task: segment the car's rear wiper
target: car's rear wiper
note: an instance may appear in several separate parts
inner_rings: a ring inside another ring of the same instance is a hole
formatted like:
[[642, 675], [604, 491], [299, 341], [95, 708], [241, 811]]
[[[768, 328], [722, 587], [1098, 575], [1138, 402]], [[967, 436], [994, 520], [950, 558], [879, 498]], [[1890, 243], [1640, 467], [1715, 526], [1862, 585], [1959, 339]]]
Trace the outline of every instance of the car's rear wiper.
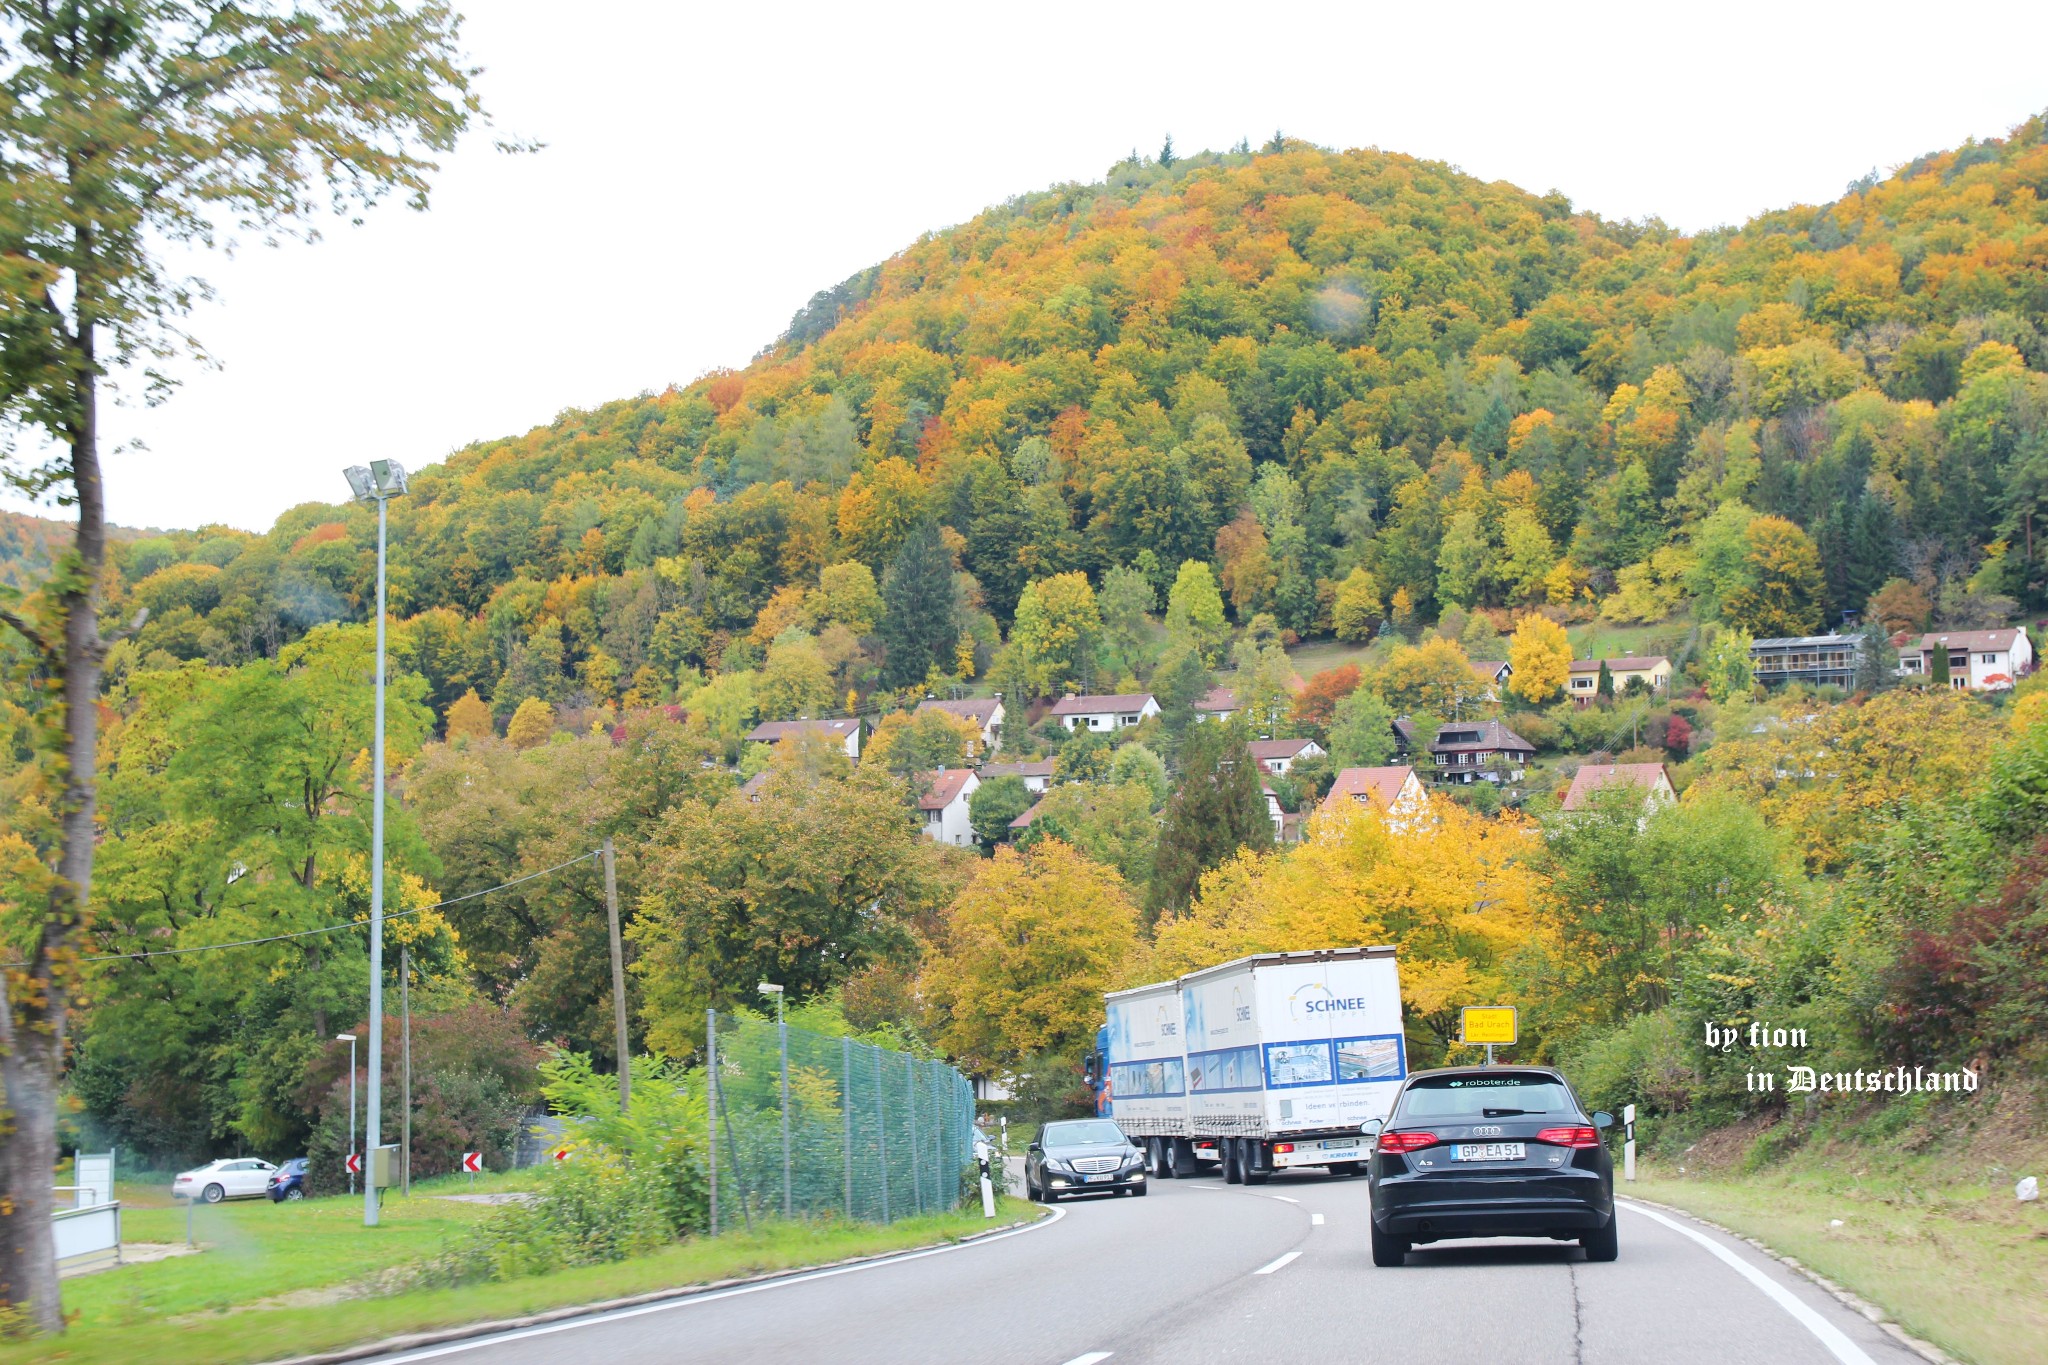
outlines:
[[1502, 1108], [1488, 1107], [1483, 1109], [1483, 1116], [1487, 1118], [1494, 1118], [1523, 1115], [1533, 1112], [1544, 1112], [1542, 1111], [1530, 1111], [1518, 1108]]

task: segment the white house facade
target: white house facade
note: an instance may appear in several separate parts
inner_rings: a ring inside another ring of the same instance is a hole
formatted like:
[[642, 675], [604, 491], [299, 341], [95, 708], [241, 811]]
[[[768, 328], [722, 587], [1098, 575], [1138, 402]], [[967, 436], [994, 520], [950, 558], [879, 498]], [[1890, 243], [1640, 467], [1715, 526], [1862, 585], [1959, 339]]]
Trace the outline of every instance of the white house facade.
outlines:
[[1159, 714], [1161, 708], [1152, 694], [1109, 694], [1064, 697], [1051, 709], [1051, 715], [1070, 731], [1078, 727], [1100, 732], [1108, 732], [1140, 724], [1143, 720]]
[[957, 847], [972, 847], [975, 841], [969, 817], [969, 800], [981, 781], [972, 769], [940, 769], [933, 773], [930, 784], [917, 800], [925, 836], [936, 842]]
[[1949, 686], [1959, 690], [2001, 690], [2013, 687], [2017, 680], [2033, 672], [2037, 662], [2025, 629], [2010, 628], [1990, 630], [1931, 632], [1923, 635], [1917, 643], [1900, 645], [1899, 673], [1906, 677], [1932, 676], [1936, 668], [1935, 651], [1946, 650]]

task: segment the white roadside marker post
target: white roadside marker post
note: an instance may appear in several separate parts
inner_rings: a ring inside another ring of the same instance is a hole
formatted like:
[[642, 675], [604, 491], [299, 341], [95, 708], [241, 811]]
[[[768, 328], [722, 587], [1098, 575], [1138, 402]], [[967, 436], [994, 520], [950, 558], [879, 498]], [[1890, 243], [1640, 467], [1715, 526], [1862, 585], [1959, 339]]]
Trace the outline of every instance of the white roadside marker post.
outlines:
[[1624, 1107], [1623, 1117], [1625, 1141], [1624, 1145], [1624, 1180], [1632, 1183], [1636, 1178], [1636, 1143], [1634, 1132], [1636, 1108], [1632, 1103]]
[[982, 1204], [985, 1219], [992, 1219], [995, 1215], [995, 1202], [991, 1176], [990, 1148], [985, 1141], [977, 1139], [975, 1145], [975, 1153], [979, 1171], [979, 1181]]

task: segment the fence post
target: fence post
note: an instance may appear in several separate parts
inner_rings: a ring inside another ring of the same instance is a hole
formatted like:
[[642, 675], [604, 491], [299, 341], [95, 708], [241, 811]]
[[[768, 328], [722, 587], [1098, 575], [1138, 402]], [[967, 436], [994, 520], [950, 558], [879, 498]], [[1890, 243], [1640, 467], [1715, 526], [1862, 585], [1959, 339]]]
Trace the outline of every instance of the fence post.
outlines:
[[892, 1221], [890, 1213], [890, 1184], [886, 1132], [887, 1124], [884, 1098], [885, 1090], [881, 1048], [873, 1048], [876, 1079], [877, 1157], [881, 1175], [881, 1200], [882, 1220], [885, 1225]]
[[849, 1221], [853, 1219], [853, 1205], [851, 1167], [853, 1148], [852, 1130], [853, 1114], [851, 1099], [851, 1040], [842, 1035], [842, 1090], [841, 1105], [843, 1140], [844, 1214]]
[[917, 1209], [921, 1215], [924, 1211], [924, 1191], [922, 1185], [921, 1145], [918, 1140], [915, 1059], [906, 1058], [906, 1088], [908, 1099], [908, 1129], [912, 1162], [913, 1187]]
[[793, 1217], [792, 1201], [788, 1053], [788, 1028], [781, 1018], [782, 1004], [778, 994], [778, 1032], [780, 1059], [780, 1100], [783, 1177], [783, 1212], [786, 1221]]
[[714, 1008], [707, 1008], [706, 1072], [707, 1078], [707, 1123], [709, 1166], [709, 1233], [715, 1238], [719, 1232], [717, 1125], [717, 1079], [716, 1012]]

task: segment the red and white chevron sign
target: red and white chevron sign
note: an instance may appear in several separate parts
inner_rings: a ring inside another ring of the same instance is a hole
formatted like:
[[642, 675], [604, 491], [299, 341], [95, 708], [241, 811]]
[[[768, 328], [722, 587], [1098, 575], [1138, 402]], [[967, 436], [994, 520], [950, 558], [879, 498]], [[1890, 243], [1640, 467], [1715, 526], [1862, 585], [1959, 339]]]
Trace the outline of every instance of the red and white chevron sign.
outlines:
[[351, 1174], [360, 1174], [362, 1170], [360, 1153], [350, 1153], [346, 1159], [346, 1171]]
[[556, 1149], [552, 1154], [552, 1161], [559, 1163], [566, 1161], [569, 1156], [569, 1149], [568, 1148]]
[[466, 1173], [478, 1173], [482, 1171], [482, 1154], [478, 1152], [465, 1152], [462, 1157], [462, 1171]]

